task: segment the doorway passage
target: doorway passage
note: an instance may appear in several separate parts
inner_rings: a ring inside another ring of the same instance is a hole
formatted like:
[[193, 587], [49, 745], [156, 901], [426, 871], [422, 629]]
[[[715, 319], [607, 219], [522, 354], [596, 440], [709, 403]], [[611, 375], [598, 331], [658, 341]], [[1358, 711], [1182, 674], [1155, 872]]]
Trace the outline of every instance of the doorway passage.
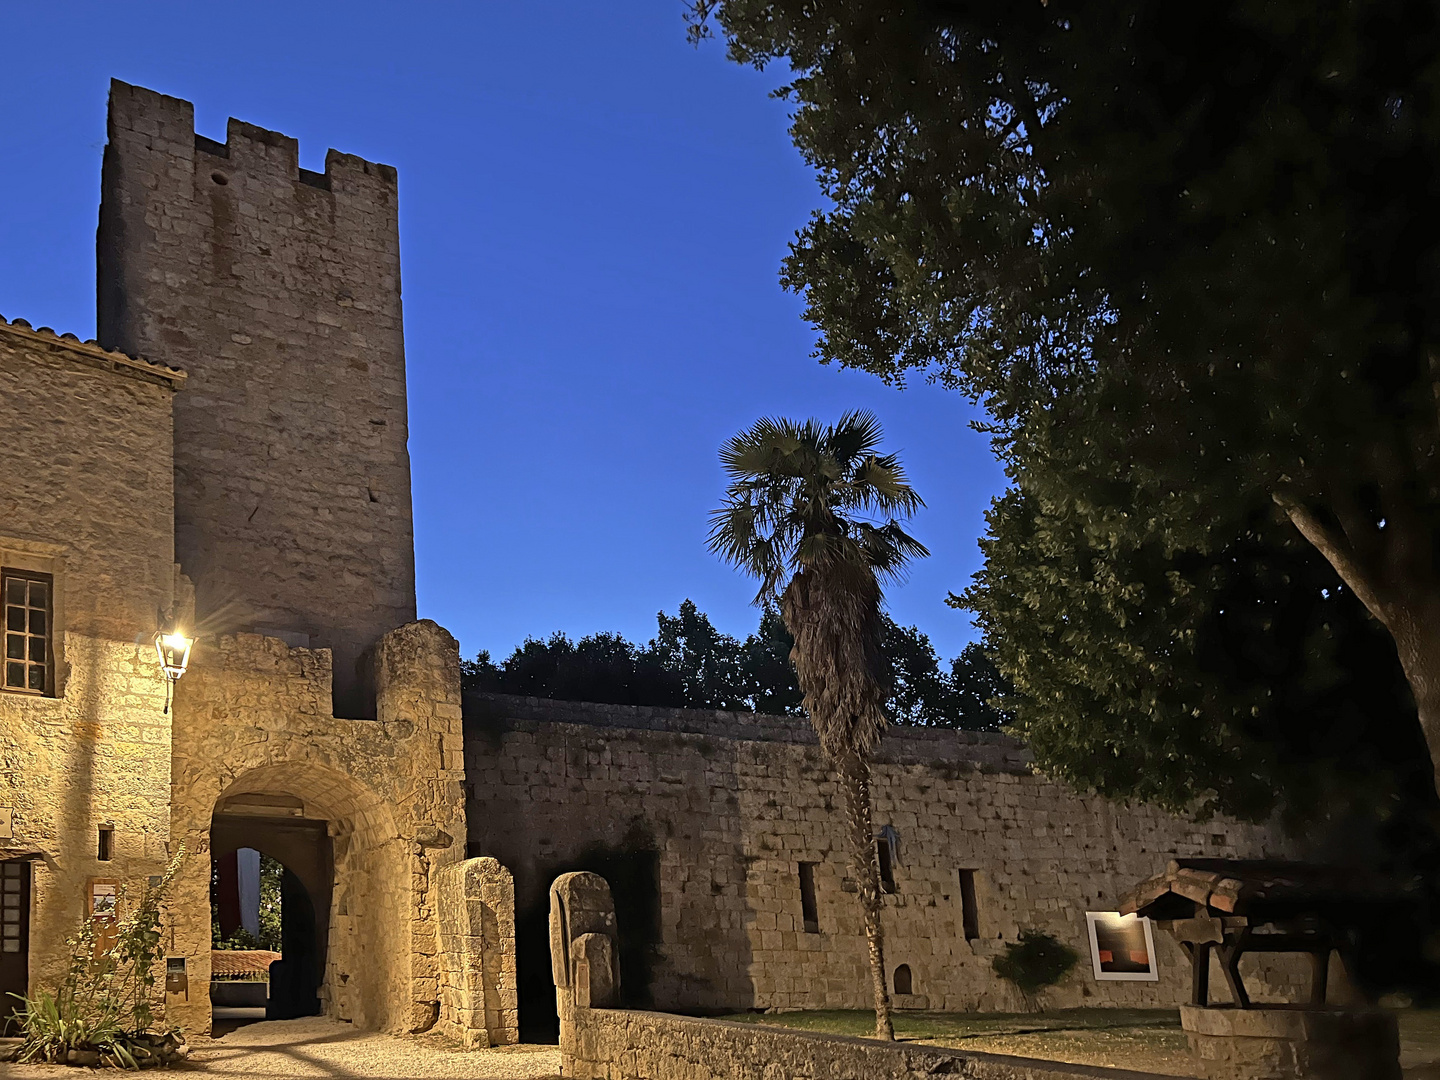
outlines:
[[[233, 799], [211, 821], [211, 885], [212, 939], [212, 1023], [224, 1031], [260, 1019], [291, 1019], [320, 1014], [334, 876], [332, 848], [326, 821], [301, 818], [299, 800], [283, 796], [261, 796], [237, 808]], [[268, 984], [255, 976], [268, 968]], [[281, 817], [288, 808], [298, 816]]]
[[20, 1004], [13, 995], [28, 994], [28, 971], [31, 865], [30, 860], [16, 859], [0, 862], [0, 1036], [14, 1035], [15, 1015]]

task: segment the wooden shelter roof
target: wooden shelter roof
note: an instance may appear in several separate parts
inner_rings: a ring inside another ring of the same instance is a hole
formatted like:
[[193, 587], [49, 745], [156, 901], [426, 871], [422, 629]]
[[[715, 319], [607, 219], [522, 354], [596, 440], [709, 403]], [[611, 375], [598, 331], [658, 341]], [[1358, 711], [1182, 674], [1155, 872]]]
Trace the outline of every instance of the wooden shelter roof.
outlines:
[[1234, 915], [1283, 916], [1304, 911], [1318, 912], [1398, 900], [1402, 894], [1391, 881], [1352, 869], [1278, 860], [1232, 860], [1195, 858], [1171, 860], [1163, 873], [1140, 883], [1120, 900], [1119, 911], [1161, 919], [1183, 918], [1193, 913], [1198, 903], [1213, 912]]

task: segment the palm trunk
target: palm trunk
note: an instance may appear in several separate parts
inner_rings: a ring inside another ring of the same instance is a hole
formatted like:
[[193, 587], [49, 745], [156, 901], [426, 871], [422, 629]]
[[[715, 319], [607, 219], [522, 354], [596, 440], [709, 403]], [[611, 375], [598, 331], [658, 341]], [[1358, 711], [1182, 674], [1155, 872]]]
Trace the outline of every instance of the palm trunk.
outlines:
[[893, 1042], [894, 1034], [885, 967], [879, 876], [872, 819], [869, 783], [870, 773], [868, 762], [853, 752], [837, 764], [845, 799], [850, 834], [852, 870], [861, 907], [871, 971], [877, 1038]]

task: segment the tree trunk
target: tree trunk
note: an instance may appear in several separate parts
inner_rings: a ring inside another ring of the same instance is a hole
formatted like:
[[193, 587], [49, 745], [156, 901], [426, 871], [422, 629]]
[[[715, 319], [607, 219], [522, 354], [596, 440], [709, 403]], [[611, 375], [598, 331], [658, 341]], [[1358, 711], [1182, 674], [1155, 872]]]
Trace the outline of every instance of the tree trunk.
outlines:
[[[1362, 559], [1344, 531], [1331, 526], [1291, 494], [1281, 491], [1272, 496], [1298, 530], [1328, 562], [1367, 610], [1389, 631], [1414, 699], [1422, 732], [1430, 752], [1437, 791], [1440, 791], [1440, 597], [1428, 561], [1434, 536], [1395, 528], [1396, 539], [1387, 539], [1388, 555]], [[1418, 570], [1414, 558], [1404, 558], [1406, 551], [1426, 551], [1425, 564]]]
[[870, 799], [870, 771], [868, 761], [853, 752], [836, 763], [845, 797], [851, 844], [851, 859], [867, 942], [873, 988], [877, 1038], [893, 1042], [894, 1034], [885, 967], [879, 875]]
[[1392, 612], [1387, 625], [1396, 644], [1397, 653], [1411, 690], [1423, 735], [1430, 750], [1437, 790], [1440, 790], [1440, 605], [1427, 605], [1418, 612]]

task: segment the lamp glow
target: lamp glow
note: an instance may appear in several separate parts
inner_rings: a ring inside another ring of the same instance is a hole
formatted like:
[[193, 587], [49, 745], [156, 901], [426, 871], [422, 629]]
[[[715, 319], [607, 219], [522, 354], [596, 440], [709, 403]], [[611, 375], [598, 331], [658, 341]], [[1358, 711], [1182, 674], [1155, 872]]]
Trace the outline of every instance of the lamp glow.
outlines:
[[186, 671], [194, 640], [176, 629], [169, 632], [158, 632], [155, 636], [155, 646], [160, 665], [167, 680], [172, 683], [178, 680]]

